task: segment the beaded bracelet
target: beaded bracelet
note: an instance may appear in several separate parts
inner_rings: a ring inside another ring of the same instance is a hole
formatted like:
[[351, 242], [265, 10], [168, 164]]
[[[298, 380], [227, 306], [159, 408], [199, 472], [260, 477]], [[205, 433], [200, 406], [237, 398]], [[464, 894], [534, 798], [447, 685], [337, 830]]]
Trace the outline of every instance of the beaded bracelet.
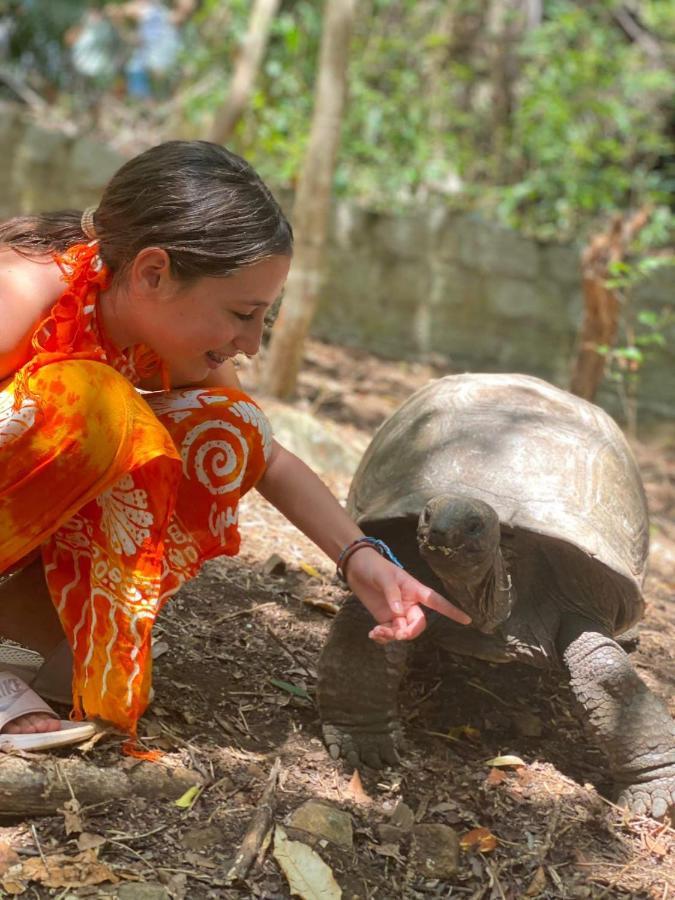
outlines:
[[382, 556], [400, 568], [405, 568], [385, 542], [377, 538], [365, 536], [357, 539], [345, 547], [341, 552], [338, 558], [336, 566], [336, 573], [339, 578], [346, 583], [345, 570], [346, 563], [353, 554], [364, 547], [370, 547], [375, 550]]

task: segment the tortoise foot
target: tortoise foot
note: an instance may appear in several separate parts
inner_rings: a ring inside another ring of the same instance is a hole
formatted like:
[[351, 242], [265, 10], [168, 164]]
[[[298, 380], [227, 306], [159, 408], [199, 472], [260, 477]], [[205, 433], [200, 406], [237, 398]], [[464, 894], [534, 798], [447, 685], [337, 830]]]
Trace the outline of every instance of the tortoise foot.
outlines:
[[661, 821], [670, 819], [675, 822], [675, 774], [668, 777], [659, 778], [649, 782], [634, 784], [622, 790], [617, 799], [617, 804], [638, 815], [645, 815]]
[[352, 729], [348, 731], [338, 726], [329, 723], [322, 726], [324, 740], [333, 759], [343, 758], [350, 766], [357, 768], [362, 764], [374, 769], [381, 769], [388, 765], [394, 766], [399, 763], [398, 751], [402, 742], [402, 734], [399, 725], [390, 726], [388, 731], [375, 733]]

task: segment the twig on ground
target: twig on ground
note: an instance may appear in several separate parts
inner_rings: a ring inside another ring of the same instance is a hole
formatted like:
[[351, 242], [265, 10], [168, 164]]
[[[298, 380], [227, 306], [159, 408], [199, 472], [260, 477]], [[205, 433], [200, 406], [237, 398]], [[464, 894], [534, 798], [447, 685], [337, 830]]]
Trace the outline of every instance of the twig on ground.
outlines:
[[500, 867], [493, 864], [490, 860], [486, 858], [485, 861], [489, 873], [493, 888], [496, 887], [501, 900], [506, 900], [506, 896], [500, 881], [499, 878]]
[[194, 880], [208, 884], [211, 888], [216, 887], [222, 887], [227, 886], [225, 882], [215, 879], [211, 876], [203, 875], [199, 875], [195, 873], [194, 869], [179, 868], [162, 866], [158, 871], [162, 873], [183, 874]]
[[170, 827], [167, 823], [140, 834], [129, 834], [122, 832], [112, 832], [113, 837], [105, 839], [107, 840], [115, 840], [119, 841], [122, 839], [127, 842], [131, 842], [140, 840], [165, 830]]
[[236, 618], [248, 615], [252, 615], [265, 608], [277, 605], [275, 601], [269, 601], [257, 605], [257, 606], [223, 615], [213, 621], [212, 626], [217, 626], [226, 621]]
[[437, 683], [419, 699], [410, 705], [410, 712], [406, 716], [406, 720], [413, 718], [413, 712], [415, 711], [435, 693], [443, 683], [442, 679], [439, 679]]
[[618, 873], [608, 883], [605, 889], [600, 892], [597, 896], [597, 900], [601, 900], [614, 892], [614, 889], [623, 877], [627, 871], [633, 868], [640, 862], [644, 863], [647, 857], [646, 855], [640, 855], [638, 858], [631, 861], [622, 867]]
[[141, 861], [145, 866], [151, 870], [156, 877], [158, 877], [158, 872], [157, 868], [145, 858], [142, 854], [120, 841], [112, 839], [106, 839], [108, 844], [121, 848]]
[[230, 883], [244, 878], [257, 855], [272, 825], [274, 815], [275, 793], [282, 762], [278, 757], [274, 763], [265, 788], [252, 819], [245, 834], [233, 863], [226, 877]]
[[537, 861], [539, 865], [543, 865], [546, 857], [551, 847], [556, 828], [560, 817], [561, 809], [561, 800], [559, 797], [554, 800], [554, 807], [544, 840], [538, 854]]
[[282, 639], [270, 628], [266, 626], [263, 626], [264, 631], [274, 640], [295, 663], [299, 667], [311, 677], [311, 673], [306, 664], [300, 660], [294, 650], [288, 647]]
[[479, 684], [470, 680], [465, 683], [482, 692], [487, 694], [497, 700], [501, 705], [508, 706], [510, 705], [500, 697], [491, 691]]
[[31, 822], [31, 830], [34, 841], [42, 862], [44, 866], [47, 873], [51, 872], [50, 871], [47, 861], [42, 849], [35, 825]]

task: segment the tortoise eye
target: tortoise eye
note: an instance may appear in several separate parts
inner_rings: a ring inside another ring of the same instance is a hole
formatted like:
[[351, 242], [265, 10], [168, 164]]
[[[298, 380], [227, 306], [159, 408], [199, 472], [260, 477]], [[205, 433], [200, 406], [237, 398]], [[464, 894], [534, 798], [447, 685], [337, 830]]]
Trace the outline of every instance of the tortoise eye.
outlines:
[[476, 518], [471, 518], [467, 523], [465, 530], [466, 533], [471, 536], [476, 536], [480, 534], [482, 530], [482, 523], [480, 519]]

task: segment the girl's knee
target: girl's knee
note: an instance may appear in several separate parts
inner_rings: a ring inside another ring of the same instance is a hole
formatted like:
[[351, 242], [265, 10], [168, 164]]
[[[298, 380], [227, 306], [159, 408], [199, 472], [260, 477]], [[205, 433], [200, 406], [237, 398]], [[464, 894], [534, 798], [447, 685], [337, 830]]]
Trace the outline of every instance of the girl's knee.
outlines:
[[241, 391], [229, 388], [175, 390], [148, 397], [148, 402], [168, 430], [183, 461], [186, 475], [196, 470], [200, 479], [210, 486], [210, 478], [217, 476], [217, 481], [224, 486], [229, 482], [237, 482], [243, 493], [256, 482], [264, 470], [272, 448], [272, 428], [265, 414], [250, 397]]
[[132, 386], [123, 376], [107, 365], [89, 360], [68, 360], [48, 364], [37, 371], [30, 381], [30, 390], [36, 394], [43, 417], [39, 429], [41, 438], [47, 439], [52, 444], [77, 453], [78, 448], [91, 460], [98, 460], [103, 464], [114, 457], [127, 432], [130, 402], [140, 402]]

